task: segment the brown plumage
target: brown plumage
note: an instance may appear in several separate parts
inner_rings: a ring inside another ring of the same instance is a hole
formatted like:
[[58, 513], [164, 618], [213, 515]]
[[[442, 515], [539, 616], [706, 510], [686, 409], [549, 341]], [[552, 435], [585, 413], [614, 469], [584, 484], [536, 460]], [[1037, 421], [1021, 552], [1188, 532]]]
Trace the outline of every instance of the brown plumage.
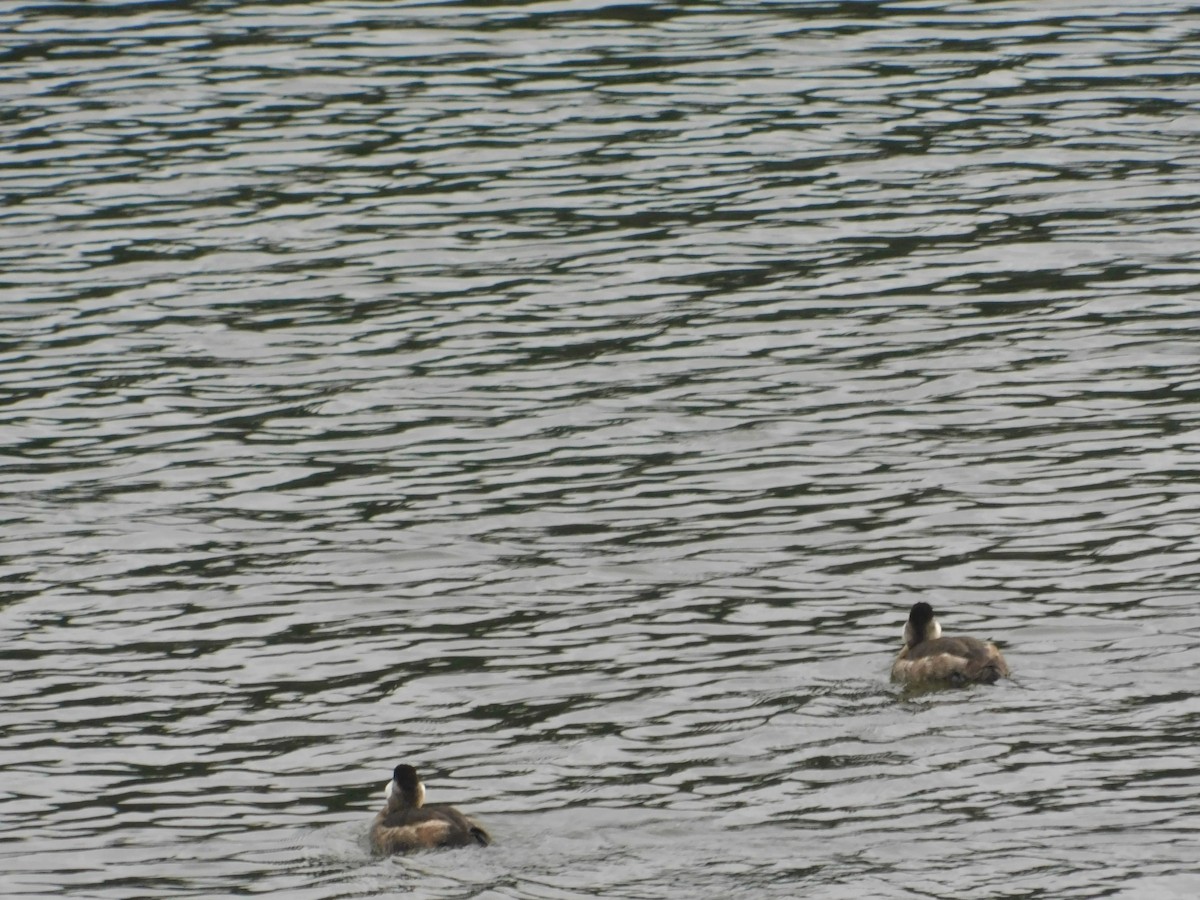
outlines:
[[412, 765], [397, 765], [388, 786], [385, 806], [375, 817], [370, 833], [371, 848], [374, 853], [384, 855], [441, 847], [487, 846], [490, 842], [490, 837], [485, 829], [452, 806], [442, 804], [424, 805], [425, 789]]
[[1007, 664], [994, 644], [969, 637], [941, 637], [941, 628], [929, 603], [919, 602], [912, 606], [904, 631], [904, 645], [892, 668], [892, 680], [910, 683], [943, 683], [947, 684], [994, 683], [1000, 678], [1010, 675]]

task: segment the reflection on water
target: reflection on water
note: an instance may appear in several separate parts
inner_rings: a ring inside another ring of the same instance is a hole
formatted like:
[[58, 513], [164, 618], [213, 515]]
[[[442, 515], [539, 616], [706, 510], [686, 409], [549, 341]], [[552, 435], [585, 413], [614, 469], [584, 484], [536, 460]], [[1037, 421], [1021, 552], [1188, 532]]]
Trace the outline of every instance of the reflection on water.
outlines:
[[[2, 894], [137, 898], [194, 896], [717, 897], [1195, 896], [1197, 611], [1195, 607], [1199, 371], [1194, 330], [1198, 13], [1181, 4], [797, 4], [43, 5], [0, 9], [7, 102], [0, 123], [0, 243], [3, 709], [0, 714]], [[469, 807], [498, 838], [488, 851], [371, 860], [364, 837], [392, 765], [406, 759], [423, 769], [432, 800]], [[991, 689], [903, 693], [885, 680], [908, 607], [919, 596], [937, 606], [948, 630], [997, 639], [1015, 676]]]

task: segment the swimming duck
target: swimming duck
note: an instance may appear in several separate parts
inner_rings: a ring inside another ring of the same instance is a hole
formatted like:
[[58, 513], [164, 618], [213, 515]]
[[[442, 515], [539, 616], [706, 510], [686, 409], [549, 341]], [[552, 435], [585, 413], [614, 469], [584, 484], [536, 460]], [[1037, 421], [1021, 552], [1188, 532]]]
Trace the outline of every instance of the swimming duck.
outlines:
[[893, 665], [891, 673], [893, 680], [911, 683], [946, 683], [958, 685], [970, 683], [995, 683], [1000, 677], [1009, 676], [1009, 667], [994, 644], [970, 637], [942, 637], [941, 627], [934, 615], [932, 607], [927, 602], [918, 602], [912, 606], [904, 631], [904, 645]]
[[481, 826], [452, 806], [442, 804], [424, 805], [425, 790], [414, 767], [405, 763], [395, 767], [392, 780], [388, 783], [384, 808], [376, 815], [370, 831], [370, 841], [373, 852], [382, 855], [408, 852], [413, 850], [443, 847], [488, 846], [491, 837]]

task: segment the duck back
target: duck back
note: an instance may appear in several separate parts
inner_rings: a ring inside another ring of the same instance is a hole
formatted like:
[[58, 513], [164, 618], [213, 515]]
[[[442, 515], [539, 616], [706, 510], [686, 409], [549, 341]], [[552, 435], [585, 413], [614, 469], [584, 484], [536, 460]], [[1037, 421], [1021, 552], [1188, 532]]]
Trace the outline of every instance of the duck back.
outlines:
[[370, 832], [372, 850], [378, 854], [391, 854], [443, 847], [489, 846], [490, 837], [485, 829], [453, 807], [439, 804], [381, 812], [376, 817]]
[[903, 649], [892, 667], [892, 676], [895, 680], [913, 682], [946, 682], [954, 684], [975, 683], [995, 683], [998, 679], [1009, 675], [1008, 666], [994, 644], [969, 637], [937, 637]]

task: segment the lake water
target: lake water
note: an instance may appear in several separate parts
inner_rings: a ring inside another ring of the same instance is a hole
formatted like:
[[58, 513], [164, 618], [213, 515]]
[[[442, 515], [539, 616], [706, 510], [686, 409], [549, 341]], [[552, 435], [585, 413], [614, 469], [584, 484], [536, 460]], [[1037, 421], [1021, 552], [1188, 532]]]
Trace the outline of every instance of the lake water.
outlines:
[[[214, 2], [0, 3], [0, 647], [0, 896], [105, 898], [917, 898], [1191, 898], [1200, 894], [1200, 290], [1200, 8], [1161, 2], [500, 3]], [[997, 639], [1015, 674], [995, 687], [907, 694], [887, 681], [906, 611], [917, 598], [933, 602], [948, 630]], [[433, 801], [458, 803], [495, 834], [491, 849], [372, 859], [365, 834], [393, 765], [418, 765]]]

